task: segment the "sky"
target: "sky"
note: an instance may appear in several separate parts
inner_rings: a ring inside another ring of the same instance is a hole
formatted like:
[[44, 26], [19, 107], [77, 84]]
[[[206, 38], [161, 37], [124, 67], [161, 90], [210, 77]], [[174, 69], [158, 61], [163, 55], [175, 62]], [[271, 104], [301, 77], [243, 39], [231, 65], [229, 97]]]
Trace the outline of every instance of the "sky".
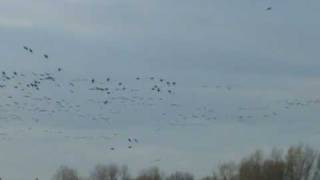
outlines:
[[[190, 171], [197, 176], [209, 175], [220, 162], [239, 159], [258, 148], [268, 151], [274, 147], [286, 148], [291, 145], [303, 143], [319, 148], [320, 126], [319, 117], [320, 63], [318, 46], [320, 42], [319, 1], [315, 0], [302, 1], [298, 0], [199, 0], [61, 0], [0, 0], [0, 71], [26, 73], [55, 72], [59, 66], [64, 70], [55, 77], [62, 84], [67, 84], [73, 79], [81, 78], [103, 80], [107, 77], [123, 82], [129, 86], [141, 90], [138, 96], [159, 98], [147, 90], [152, 84], [148, 77], [162, 78], [177, 82], [173, 95], [161, 94], [162, 102], [154, 101], [150, 104], [122, 104], [118, 102], [112, 103], [105, 108], [93, 101], [87, 102], [92, 97], [102, 97], [96, 94], [85, 91], [90, 83], [83, 82], [72, 97], [61, 88], [44, 87], [37, 95], [48, 96], [54, 99], [64, 99], [68, 102], [81, 104], [81, 110], [85, 118], [78, 118], [75, 113], [59, 112], [49, 117], [30, 110], [21, 111], [14, 106], [4, 107], [13, 101], [6, 96], [11, 95], [16, 102], [26, 102], [18, 93], [11, 89], [1, 89], [0, 126], [1, 139], [0, 168], [0, 175], [5, 179], [17, 180], [34, 178], [49, 179], [60, 165], [67, 165], [78, 169], [79, 173], [86, 175], [97, 163], [111, 163], [128, 164], [133, 175], [145, 167], [158, 166], [167, 173], [177, 170]], [[130, 150], [126, 148], [128, 137], [137, 137], [140, 141]], [[100, 116], [110, 119], [110, 124], [87, 120]], [[25, 45], [34, 49], [33, 55], [22, 49]], [[42, 58], [44, 53], [49, 54], [49, 59]], [[35, 106], [42, 106], [41, 102], [33, 102]], [[7, 120], [14, 116], [21, 120]], [[137, 82], [134, 77], [142, 77], [141, 81]], [[108, 150], [112, 146], [116, 147], [115, 151]], [[266, 11], [267, 7], [272, 7], [272, 11]], [[34, 123], [35, 117], [41, 123]], [[100, 137], [111, 137], [106, 140]], [[127, 97], [128, 92], [121, 95]], [[205, 118], [214, 118], [209, 121]]]

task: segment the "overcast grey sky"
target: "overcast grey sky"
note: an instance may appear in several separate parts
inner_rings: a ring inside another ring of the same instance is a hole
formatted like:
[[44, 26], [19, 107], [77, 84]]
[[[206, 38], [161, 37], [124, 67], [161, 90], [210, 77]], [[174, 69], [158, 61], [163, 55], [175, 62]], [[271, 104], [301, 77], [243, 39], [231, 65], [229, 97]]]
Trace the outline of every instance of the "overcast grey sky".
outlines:
[[[133, 174], [138, 170], [151, 166], [158, 166], [167, 172], [178, 170], [189, 170], [198, 176], [209, 174], [218, 163], [232, 159], [237, 159], [257, 148], [269, 150], [275, 146], [284, 148], [291, 144], [306, 143], [320, 148], [319, 104], [315, 103], [310, 105], [285, 109], [286, 101], [308, 101], [320, 99], [320, 75], [319, 47], [320, 39], [320, 0], [198, 0], [0, 0], [0, 71], [35, 72], [39, 73], [53, 71], [58, 67], [63, 67], [63, 72], [58, 78], [63, 82], [79, 77], [103, 79], [108, 76], [134, 86], [133, 81], [136, 76], [147, 77], [154, 76], [177, 81], [176, 93], [171, 97], [164, 96], [166, 103], [158, 104], [153, 107], [137, 107], [113, 105], [112, 109], [121, 112], [116, 116], [110, 115], [113, 125], [107, 127], [95, 122], [79, 121], [73, 114], [59, 113], [49, 118], [40, 115], [36, 118], [47, 120], [37, 125], [31, 123], [34, 114], [30, 113], [25, 114], [14, 108], [10, 108], [10, 113], [23, 117], [21, 122], [9, 122], [1, 119], [0, 132], [7, 133], [7, 137], [0, 139], [0, 175], [8, 179], [17, 180], [39, 176], [42, 180], [51, 176], [59, 165], [64, 164], [74, 167], [84, 174], [97, 163], [115, 162], [128, 164]], [[193, 115], [200, 108], [213, 109], [217, 120], [209, 123], [202, 120], [189, 122], [184, 126], [170, 126], [170, 122], [178, 118], [177, 114]], [[56, 98], [63, 98], [81, 103], [86, 102], [87, 94], [69, 96], [53, 89], [47, 88], [40, 93]], [[113, 152], [108, 151], [110, 146], [126, 147], [126, 137], [137, 136], [141, 142], [132, 150], [120, 148]], [[94, 137], [109, 136], [115, 133], [120, 135], [107, 141], [98, 139], [80, 140], [65, 139], [67, 135], [78, 137], [90, 136]], [[86, 103], [86, 113], [94, 116], [99, 113], [109, 117], [108, 112]], [[2, 106], [8, 101], [5, 97], [9, 94], [15, 96], [14, 92], [1, 90]], [[24, 44], [32, 47], [36, 53], [29, 55], [23, 49]], [[239, 121], [239, 116], [252, 115], [253, 119], [246, 121]], [[63, 131], [63, 136], [56, 133], [43, 133], [44, 129], [54, 132]], [[42, 53], [49, 53], [50, 59], [43, 60]], [[170, 103], [177, 103], [181, 108], [171, 108]], [[273, 6], [272, 11], [265, 11], [268, 6]], [[160, 116], [163, 112], [167, 113], [167, 117]], [[273, 117], [268, 117], [274, 112], [278, 113]], [[140, 84], [137, 87], [143, 87], [148, 85]], [[18, 103], [24, 101], [17, 98]]]

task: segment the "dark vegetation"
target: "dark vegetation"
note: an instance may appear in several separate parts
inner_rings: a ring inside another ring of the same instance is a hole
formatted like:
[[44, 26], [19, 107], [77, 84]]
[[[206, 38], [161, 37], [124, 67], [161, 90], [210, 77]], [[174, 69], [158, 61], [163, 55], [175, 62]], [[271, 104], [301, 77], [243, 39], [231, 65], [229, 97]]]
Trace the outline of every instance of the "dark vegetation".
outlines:
[[[244, 158], [239, 162], [230, 162], [222, 164], [208, 176], [198, 179], [203, 180], [320, 180], [320, 157], [317, 151], [307, 146], [300, 145], [291, 147], [285, 152], [276, 148], [268, 155], [264, 155], [262, 151], [259, 150]], [[87, 177], [80, 177], [75, 169], [69, 167], [63, 166], [59, 168], [53, 177], [53, 180], [194, 180], [195, 178], [193, 174], [188, 172], [182, 172], [178, 171], [168, 175], [160, 171], [160, 169], [156, 167], [152, 167], [141, 171], [136, 177], [132, 177], [127, 166], [119, 166], [115, 164], [110, 164], [108, 165], [97, 165]]]

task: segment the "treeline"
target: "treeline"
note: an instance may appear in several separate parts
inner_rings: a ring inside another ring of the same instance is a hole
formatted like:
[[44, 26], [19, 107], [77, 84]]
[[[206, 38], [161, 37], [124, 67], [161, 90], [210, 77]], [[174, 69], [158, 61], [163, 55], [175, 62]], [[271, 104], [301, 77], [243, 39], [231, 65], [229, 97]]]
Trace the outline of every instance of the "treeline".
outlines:
[[[222, 164], [207, 177], [200, 178], [200, 180], [320, 180], [320, 157], [317, 151], [307, 146], [300, 145], [291, 147], [285, 152], [275, 148], [270, 154], [264, 155], [262, 151], [257, 151], [244, 158], [239, 162], [230, 162]], [[80, 177], [75, 169], [69, 167], [63, 166], [59, 168], [53, 177], [53, 180], [193, 180], [195, 179], [192, 173], [186, 172], [177, 172], [167, 175], [163, 173], [157, 167], [153, 167], [141, 171], [136, 177], [132, 177], [129, 173], [128, 166], [119, 166], [115, 164], [110, 164], [108, 165], [97, 165], [89, 175], [89, 177]]]

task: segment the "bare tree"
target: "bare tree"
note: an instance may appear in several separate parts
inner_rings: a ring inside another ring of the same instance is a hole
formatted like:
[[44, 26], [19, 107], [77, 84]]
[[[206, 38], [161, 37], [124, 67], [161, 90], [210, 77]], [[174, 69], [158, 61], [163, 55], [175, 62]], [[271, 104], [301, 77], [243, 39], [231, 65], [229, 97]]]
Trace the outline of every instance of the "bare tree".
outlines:
[[121, 167], [121, 180], [130, 180], [131, 179], [129, 174], [128, 167], [125, 165]]
[[240, 164], [239, 171], [239, 176], [240, 180], [260, 180], [263, 178], [262, 175], [262, 171], [263, 157], [262, 152], [258, 150], [259, 151], [257, 151], [247, 158], [244, 158]]
[[160, 172], [159, 169], [160, 168], [155, 167], [151, 167], [153, 168], [150, 168], [146, 170], [141, 171], [139, 175], [136, 179], [139, 180], [162, 180], [163, 178], [163, 177]]
[[318, 153], [317, 163], [316, 161], [316, 163], [314, 173], [312, 180], [320, 180], [320, 157]]
[[285, 163], [283, 158], [282, 151], [277, 149], [273, 149], [269, 157], [265, 159], [264, 159], [261, 165], [261, 176], [260, 174], [261, 180], [268, 180], [272, 179], [273, 180], [283, 180], [284, 176], [285, 168]]
[[285, 178], [288, 180], [309, 180], [312, 174], [312, 169], [315, 164], [317, 154], [314, 150], [309, 147], [301, 145], [297, 146], [291, 147], [288, 150], [286, 158], [286, 169]]
[[[318, 152], [307, 146], [300, 145], [298, 146], [292, 146], [287, 150], [285, 156], [280, 149], [273, 149], [270, 155], [265, 157], [261, 151], [257, 151], [243, 159], [238, 163], [231, 162], [220, 165], [217, 171], [214, 172], [212, 176], [206, 176], [200, 180], [320, 180], [320, 156]], [[166, 177], [157, 167], [152, 167], [148, 169], [141, 171], [136, 178], [131, 178], [127, 166], [120, 167], [114, 164], [110, 164], [108, 165], [98, 165], [94, 168], [89, 177], [85, 178], [80, 178], [75, 170], [66, 166], [61, 166], [56, 172], [52, 179], [55, 180], [194, 180], [194, 176], [187, 172], [175, 172]]]
[[180, 172], [178, 171], [174, 173], [170, 175], [170, 176], [165, 179], [167, 180], [194, 180], [194, 176], [191, 174], [187, 172]]
[[120, 176], [120, 171], [118, 166], [114, 164], [109, 164], [111, 165], [97, 165], [94, 170], [91, 174], [91, 180], [117, 180]]
[[79, 180], [78, 174], [77, 174], [76, 170], [73, 169], [66, 166], [61, 166], [57, 171], [53, 178], [53, 180]]
[[270, 180], [268, 179], [277, 180], [283, 180], [285, 171], [285, 164], [284, 162], [269, 160], [265, 160], [262, 166], [262, 180]]
[[202, 178], [200, 179], [202, 180], [215, 180], [213, 176], [206, 176]]
[[237, 165], [233, 162], [228, 162], [230, 163], [221, 164], [223, 165], [219, 166], [219, 170], [218, 172], [214, 172], [213, 179], [214, 180], [238, 180], [239, 175], [238, 174], [238, 169]]

